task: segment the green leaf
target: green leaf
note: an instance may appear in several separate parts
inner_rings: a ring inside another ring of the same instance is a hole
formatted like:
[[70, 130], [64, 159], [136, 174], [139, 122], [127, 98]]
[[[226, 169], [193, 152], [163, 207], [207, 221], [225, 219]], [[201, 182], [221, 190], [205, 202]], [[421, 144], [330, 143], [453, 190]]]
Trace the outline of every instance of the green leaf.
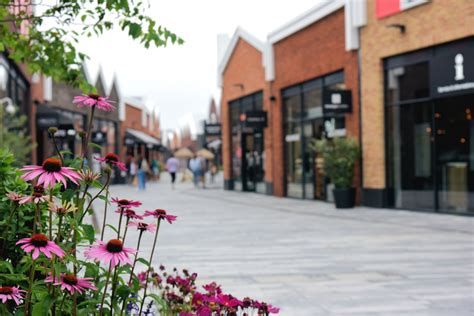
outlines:
[[83, 224], [82, 226], [85, 238], [92, 244], [95, 240], [95, 231], [93, 226], [89, 224]]
[[128, 298], [130, 293], [131, 293], [131, 289], [129, 287], [125, 285], [122, 285], [118, 287], [116, 292], [119, 297], [123, 300], [127, 299]]
[[139, 262], [147, 266], [150, 266], [150, 263], [146, 260], [143, 258], [139, 258], [138, 257], [137, 262]]
[[43, 298], [35, 304], [34, 305], [32, 311], [32, 316], [41, 316], [48, 315], [52, 305], [56, 300], [57, 299], [48, 294], [47, 296]]

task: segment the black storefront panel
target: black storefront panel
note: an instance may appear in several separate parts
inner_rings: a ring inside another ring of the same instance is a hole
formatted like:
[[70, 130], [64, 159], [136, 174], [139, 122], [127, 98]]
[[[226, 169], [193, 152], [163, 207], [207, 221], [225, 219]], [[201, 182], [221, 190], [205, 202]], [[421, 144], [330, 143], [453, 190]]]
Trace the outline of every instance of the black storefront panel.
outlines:
[[386, 140], [386, 164], [387, 186], [384, 205], [399, 208], [418, 209], [456, 213], [474, 213], [474, 89], [470, 87], [473, 80], [474, 37], [430, 48], [421, 51], [391, 58], [385, 60]]

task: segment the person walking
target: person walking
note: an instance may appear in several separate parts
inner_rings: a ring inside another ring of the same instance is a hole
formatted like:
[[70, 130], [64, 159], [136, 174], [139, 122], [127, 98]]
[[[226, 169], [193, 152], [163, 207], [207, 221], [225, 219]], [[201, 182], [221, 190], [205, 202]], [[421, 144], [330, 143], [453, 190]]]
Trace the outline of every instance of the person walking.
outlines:
[[137, 174], [138, 178], [138, 189], [141, 190], [145, 190], [146, 188], [146, 177], [150, 170], [147, 160], [144, 158], [139, 157], [138, 168]]
[[193, 182], [195, 187], [198, 187], [199, 183], [201, 180], [203, 168], [202, 167], [202, 162], [200, 158], [195, 154], [194, 153], [194, 157], [190, 160], [189, 165], [189, 167], [193, 174]]
[[132, 156], [130, 160], [129, 173], [130, 174], [129, 183], [133, 185], [134, 186], [136, 186], [137, 180], [136, 182], [137, 170], [138, 168], [136, 159]]
[[170, 173], [171, 179], [171, 184], [173, 191], [175, 188], [176, 174], [179, 168], [179, 166], [180, 164], [178, 159], [172, 154], [171, 157], [168, 158], [166, 162], [166, 167], [165, 165], [166, 170]]

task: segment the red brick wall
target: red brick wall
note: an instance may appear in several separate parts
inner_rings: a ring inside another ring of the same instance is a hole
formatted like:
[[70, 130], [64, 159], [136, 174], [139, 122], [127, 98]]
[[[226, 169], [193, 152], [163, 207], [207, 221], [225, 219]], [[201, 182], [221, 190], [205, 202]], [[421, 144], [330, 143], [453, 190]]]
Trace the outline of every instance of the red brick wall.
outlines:
[[[228, 63], [223, 75], [223, 85], [221, 99], [221, 117], [223, 133], [222, 137], [223, 141], [223, 153], [224, 175], [225, 180], [232, 179], [231, 150], [231, 130], [230, 121], [229, 102], [239, 98], [265, 89], [264, 69], [262, 65], [262, 55], [260, 51], [245, 41], [240, 39], [237, 44]], [[268, 94], [264, 93], [264, 107], [267, 107]], [[266, 143], [269, 132], [268, 127], [264, 132]], [[234, 85], [243, 83], [243, 88]], [[268, 171], [270, 166], [267, 165], [267, 173], [272, 174]], [[266, 181], [272, 181], [269, 177]]]
[[[284, 130], [283, 126], [281, 90], [292, 85], [296, 84], [340, 70], [344, 70], [346, 88], [352, 90], [353, 102], [353, 112], [346, 115], [346, 127], [348, 135], [358, 139], [359, 131], [358, 127], [359, 119], [358, 78], [358, 72], [357, 51], [347, 52], [345, 48], [344, 15], [344, 9], [341, 9], [300, 31], [274, 44], [275, 70], [275, 78], [272, 89], [273, 94], [277, 99], [272, 107], [273, 111], [271, 121], [274, 131], [273, 151], [274, 175], [274, 194], [278, 196], [285, 196], [285, 181], [284, 146]], [[356, 169], [355, 185], [359, 188], [359, 173]]]

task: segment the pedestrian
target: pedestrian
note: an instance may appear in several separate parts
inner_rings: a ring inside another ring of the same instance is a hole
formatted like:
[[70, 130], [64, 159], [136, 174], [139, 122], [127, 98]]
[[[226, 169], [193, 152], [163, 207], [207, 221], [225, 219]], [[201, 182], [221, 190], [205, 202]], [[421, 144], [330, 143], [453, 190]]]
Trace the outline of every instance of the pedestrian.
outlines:
[[195, 187], [198, 187], [199, 183], [201, 180], [203, 169], [202, 162], [200, 158], [195, 153], [193, 157], [190, 161], [189, 164], [189, 169], [192, 171], [193, 175], [193, 182]]
[[202, 188], [205, 188], [205, 177], [208, 170], [208, 162], [206, 158], [202, 156], [198, 156], [199, 161], [201, 166], [201, 170], [200, 181], [202, 185]]
[[138, 189], [141, 190], [145, 190], [146, 188], [146, 177], [150, 170], [149, 165], [146, 159], [146, 158], [139, 157], [137, 174], [138, 178]]
[[137, 184], [137, 178], [136, 180], [137, 172], [137, 168], [138, 170], [136, 158], [133, 155], [130, 160], [129, 175], [129, 183], [130, 183], [134, 186], [138, 185]]
[[214, 184], [215, 182], [215, 177], [217, 173], [217, 167], [215, 163], [213, 162], [211, 162], [210, 172], [211, 178], [211, 183]]
[[175, 189], [176, 173], [178, 171], [179, 167], [180, 164], [178, 159], [172, 154], [171, 157], [168, 158], [166, 162], [166, 167], [165, 165], [166, 170], [170, 173], [171, 179], [171, 185], [173, 190]]
[[156, 158], [153, 158], [151, 162], [151, 168], [152, 172], [153, 180], [158, 180], [159, 176], [159, 164]]

